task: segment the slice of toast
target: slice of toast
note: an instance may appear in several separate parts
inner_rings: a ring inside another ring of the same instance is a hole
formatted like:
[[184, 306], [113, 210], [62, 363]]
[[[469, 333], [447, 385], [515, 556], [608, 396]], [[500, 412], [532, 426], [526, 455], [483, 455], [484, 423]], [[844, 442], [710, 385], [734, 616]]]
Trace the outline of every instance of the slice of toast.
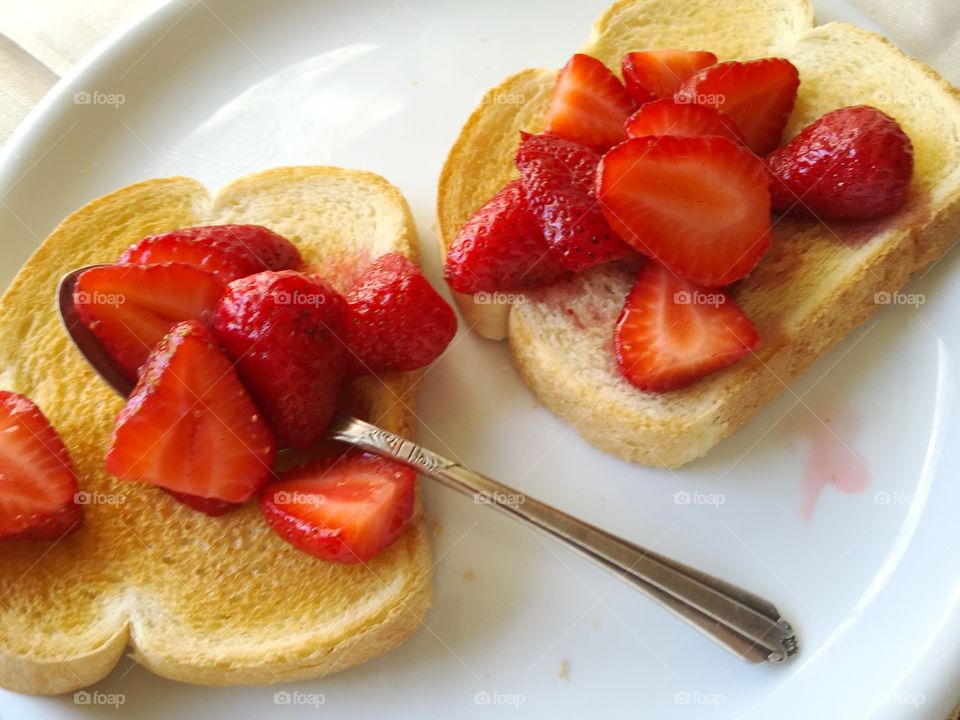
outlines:
[[[815, 28], [808, 0], [762, 0], [729, 8], [718, 18], [716, 3], [703, 0], [622, 0], [604, 12], [583, 52], [594, 55], [618, 71], [620, 58], [629, 51], [669, 47], [714, 51], [721, 61], [783, 55], [800, 70], [801, 86], [785, 140], [826, 112], [842, 106], [868, 103], [897, 118], [914, 143], [915, 175], [908, 203], [898, 214], [873, 223], [824, 223], [775, 217], [772, 248], [749, 277], [733, 287], [733, 295], [758, 327], [763, 346], [755, 355], [683, 389], [661, 394], [643, 393], [626, 382], [616, 367], [612, 346], [614, 324], [633, 279], [629, 270], [616, 266], [600, 267], [569, 281], [528, 294], [513, 305], [478, 304], [470, 296], [456, 296], [466, 322], [488, 339], [508, 338], [518, 372], [546, 406], [577, 429], [592, 445], [624, 459], [662, 467], [677, 467], [700, 456], [747, 421], [760, 406], [775, 398], [820, 355], [876, 310], [878, 294], [898, 291], [911, 276], [938, 258], [960, 237], [960, 93], [927, 67], [903, 54], [883, 38], [848, 24], [832, 23]], [[461, 224], [503, 184], [517, 175], [512, 164], [520, 130], [539, 133], [557, 72], [526, 69], [490, 92], [471, 116], [449, 154], [439, 182], [438, 225], [444, 249], [451, 245]], [[506, 92], [526, 100], [520, 108], [494, 102]]]
[[[46, 694], [65, 692], [91, 684], [109, 673], [129, 644], [136, 660], [159, 675], [186, 682], [210, 685], [264, 684], [318, 676], [354, 665], [390, 650], [417, 629], [430, 603], [432, 556], [421, 508], [402, 538], [367, 564], [341, 565], [320, 561], [285, 542], [267, 527], [255, 502], [215, 519], [180, 504], [157, 488], [116, 480], [104, 471], [104, 453], [121, 401], [92, 371], [62, 330], [53, 302], [57, 279], [76, 266], [114, 261], [125, 248], [143, 236], [190, 225], [231, 222], [262, 224], [288, 237], [300, 250], [308, 266], [334, 282], [346, 283], [357, 267], [390, 250], [416, 261], [416, 233], [407, 205], [398, 190], [375, 174], [324, 167], [278, 168], [238, 179], [211, 196], [199, 182], [185, 178], [158, 179], [132, 185], [89, 203], [62, 222], [21, 270], [0, 303], [0, 388], [24, 393], [35, 400], [64, 439], [88, 499], [83, 529], [57, 543], [6, 541], [0, 553], [0, 686], [23, 693]], [[397, 374], [360, 378], [347, 389], [350, 410], [396, 433], [413, 434], [418, 374]]]

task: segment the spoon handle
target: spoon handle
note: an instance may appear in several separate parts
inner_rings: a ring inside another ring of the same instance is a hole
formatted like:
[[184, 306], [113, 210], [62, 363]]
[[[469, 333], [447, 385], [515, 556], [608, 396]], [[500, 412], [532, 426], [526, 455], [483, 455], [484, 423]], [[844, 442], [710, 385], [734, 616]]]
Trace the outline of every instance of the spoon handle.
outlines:
[[649, 596], [731, 652], [749, 662], [782, 662], [798, 652], [798, 645], [792, 629], [771, 603], [738, 587], [624, 540], [571, 516], [388, 431], [355, 418], [339, 415], [327, 437], [403, 463], [455, 490], [474, 498], [475, 502], [497, 509], [561, 542]]

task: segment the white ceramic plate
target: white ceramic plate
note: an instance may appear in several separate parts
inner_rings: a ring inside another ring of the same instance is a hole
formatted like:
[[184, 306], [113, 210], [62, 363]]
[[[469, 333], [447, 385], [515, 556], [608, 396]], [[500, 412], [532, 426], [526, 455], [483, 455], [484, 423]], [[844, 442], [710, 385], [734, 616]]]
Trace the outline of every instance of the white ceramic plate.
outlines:
[[[388, 656], [323, 680], [276, 688], [204, 689], [157, 679], [125, 657], [83, 708], [71, 698], [33, 699], [0, 692], [0, 717], [315, 717], [514, 717], [518, 711], [537, 717], [881, 718], [947, 715], [960, 671], [960, 543], [957, 424], [958, 281], [955, 252], [908, 289], [926, 296], [923, 307], [899, 305], [884, 309], [819, 362], [791, 389], [705, 459], [673, 474], [622, 463], [593, 450], [536, 403], [512, 370], [505, 347], [463, 335], [429, 374], [420, 408], [420, 440], [588, 521], [743, 585], [773, 600], [798, 628], [803, 654], [786, 666], [748, 666], [731, 657], [627, 587], [565, 550], [443, 488], [427, 485], [427, 509], [437, 523], [435, 603], [423, 631]], [[215, 187], [238, 175], [283, 164], [335, 164], [378, 171], [398, 185], [409, 199], [419, 226], [427, 271], [441, 282], [433, 228], [435, 185], [443, 158], [480, 93], [520, 67], [561, 65], [608, 0], [489, 0], [473, 3], [434, 0], [234, 2], [209, 0], [168, 4], [109, 40], [42, 102], [6, 147], [0, 165], [0, 285], [5, 285], [36, 245], [66, 214], [96, 196], [136, 180], [170, 174], [189, 174]], [[855, 493], [825, 487], [808, 521], [802, 515], [808, 474], [868, 485]], [[823, 1], [819, 17], [870, 23], [841, 2]], [[98, 703], [123, 698], [120, 710]]]

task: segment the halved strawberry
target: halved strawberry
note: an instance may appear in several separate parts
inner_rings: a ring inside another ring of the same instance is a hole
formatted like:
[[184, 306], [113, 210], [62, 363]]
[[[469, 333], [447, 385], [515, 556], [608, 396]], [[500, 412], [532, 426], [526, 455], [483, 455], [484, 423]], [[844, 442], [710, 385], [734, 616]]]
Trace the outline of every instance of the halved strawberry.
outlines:
[[426, 366], [442, 354], [456, 333], [457, 321], [452, 309], [431, 285], [418, 267], [396, 252], [385, 254], [365, 268], [347, 296], [347, 340], [354, 372], [361, 374], [389, 371], [412, 371]]
[[216, 345], [210, 332], [196, 321], [187, 321], [175, 326], [151, 355], [135, 388], [118, 418], [106, 458], [106, 469], [121, 479], [156, 485], [179, 493], [237, 503], [246, 501], [270, 478], [274, 452], [273, 437], [228, 359]]
[[282, 236], [262, 226], [252, 225], [227, 224], [223, 225], [191, 227], [146, 237], [129, 248], [117, 262], [124, 264], [150, 265], [174, 262], [192, 265], [217, 275], [226, 284], [234, 279], [266, 270], [299, 269], [303, 263], [298, 249]]
[[85, 271], [77, 278], [73, 298], [79, 319], [87, 326], [111, 355], [132, 379], [136, 379], [139, 370], [153, 349], [175, 323], [186, 320], [209, 321], [225, 286], [221, 280], [209, 273], [187, 264], [170, 263], [163, 265], [105, 265]]
[[683, 104], [668, 99], [652, 101], [645, 104], [627, 120], [625, 127], [628, 137], [659, 136], [669, 135], [678, 136], [721, 136], [739, 142], [743, 142], [743, 136], [732, 120], [715, 109], [706, 106]]
[[704, 104], [715, 107], [732, 119], [743, 134], [750, 149], [759, 155], [765, 155], [780, 145], [782, 134], [794, 105], [800, 80], [797, 68], [785, 58], [766, 58], [745, 62], [725, 62], [703, 69], [688, 80], [680, 91], [684, 101], [693, 104]]
[[554, 93], [545, 118], [545, 133], [554, 134], [602, 152], [625, 138], [623, 124], [635, 108], [634, 102], [619, 80], [601, 61], [585, 54], [575, 54], [561, 70]]
[[302, 550], [324, 560], [342, 563], [365, 562], [395, 541], [402, 533], [413, 514], [416, 474], [409, 468], [370, 454], [350, 452], [345, 455], [325, 457], [283, 474], [279, 481], [264, 488], [260, 496], [261, 509], [269, 526], [284, 539]]
[[606, 216], [620, 236], [642, 253], [658, 260], [680, 276], [705, 286], [722, 286], [744, 277], [750, 272], [770, 245], [770, 196], [764, 163], [741, 145], [722, 137], [664, 137], [633, 138], [604, 155], [599, 172], [599, 195]]
[[716, 56], [712, 52], [666, 49], [660, 50], [627, 53], [621, 61], [621, 69], [626, 89], [636, 103], [640, 105], [656, 99], [672, 99], [686, 81], [698, 71], [717, 62]]
[[74, 501], [79, 485], [65, 446], [42, 412], [29, 398], [17, 393], [0, 390], [0, 539], [57, 539], [78, 529], [82, 522], [82, 508]]
[[600, 156], [585, 146], [550, 135], [532, 135], [521, 133], [522, 138], [516, 158], [525, 197], [531, 212], [539, 221], [541, 229], [559, 264], [574, 272], [581, 272], [593, 266], [631, 255], [631, 249], [617, 237], [605, 218], [595, 193], [597, 172]]
[[718, 290], [705, 290], [677, 276], [659, 263], [649, 261], [639, 272], [616, 325], [614, 343], [618, 366], [628, 381], [641, 390], [663, 392], [685, 386], [711, 373], [733, 364], [758, 347], [759, 339], [753, 324], [729, 296]]
[[530, 212], [519, 179], [509, 183], [475, 213], [462, 227], [447, 254], [445, 265], [445, 279], [454, 291], [465, 294], [501, 291], [505, 292], [522, 291], [554, 283], [570, 274], [554, 257], [536, 217]]

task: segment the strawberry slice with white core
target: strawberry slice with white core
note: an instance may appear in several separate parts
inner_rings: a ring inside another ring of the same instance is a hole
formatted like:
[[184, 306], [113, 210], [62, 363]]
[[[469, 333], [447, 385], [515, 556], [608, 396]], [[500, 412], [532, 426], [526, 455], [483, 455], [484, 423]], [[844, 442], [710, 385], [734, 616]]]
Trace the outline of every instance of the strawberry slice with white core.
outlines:
[[74, 502], [79, 485], [65, 446], [46, 418], [35, 404], [24, 395], [0, 390], [0, 538], [23, 539], [57, 539], [78, 529], [82, 521], [82, 507]]
[[705, 106], [676, 103], [672, 100], [656, 100], [645, 104], [627, 120], [625, 127], [628, 137], [661, 136], [720, 136], [739, 142], [745, 142], [742, 134], [731, 119], [713, 108]]
[[270, 478], [274, 452], [273, 437], [228, 359], [215, 344], [209, 331], [198, 323], [190, 320], [175, 326], [149, 358], [138, 383], [117, 420], [106, 461], [107, 470], [122, 479], [155, 485], [179, 493], [237, 503], [246, 501]]
[[598, 180], [599, 197], [609, 223], [621, 238], [642, 253], [661, 262], [681, 277], [706, 286], [723, 286], [745, 277], [754, 267], [769, 246], [771, 230], [769, 181], [764, 164], [748, 150], [728, 139], [719, 137], [665, 137], [634, 138], [612, 149], [601, 161]]
[[686, 81], [698, 71], [717, 63], [717, 58], [713, 53], [702, 51], [689, 51], [674, 49], [657, 50], [627, 53], [621, 61], [621, 68], [625, 86], [634, 101], [639, 105], [658, 99], [672, 99]]
[[78, 276], [72, 298], [79, 318], [131, 378], [136, 380], [139, 370], [153, 349], [176, 323], [187, 320], [210, 321], [217, 302], [226, 287], [220, 279], [208, 272], [187, 264], [170, 263], [159, 265], [106, 265], [89, 269]]
[[555, 90], [545, 118], [545, 132], [559, 136], [601, 152], [626, 138], [623, 125], [636, 106], [620, 81], [601, 61], [585, 54], [575, 54], [560, 72]]
[[680, 91], [683, 101], [694, 104], [706, 104], [716, 108], [731, 118], [744, 136], [750, 149], [759, 155], [766, 155], [780, 145], [782, 134], [794, 106], [800, 81], [797, 68], [785, 58], [765, 58], [746, 62], [725, 62], [705, 68], [689, 79]]
[[416, 474], [409, 468], [370, 454], [351, 452], [341, 456], [329, 456], [284, 473], [279, 481], [264, 488], [260, 497], [261, 509], [270, 527], [287, 541], [308, 553], [330, 562], [355, 563], [368, 561], [400, 536], [412, 516], [414, 507]]
[[755, 327], [730, 296], [716, 289], [705, 289], [680, 278], [658, 263], [648, 262], [639, 272], [616, 325], [614, 340], [617, 363], [624, 376], [631, 384], [644, 391], [663, 392], [680, 388], [736, 362], [758, 347], [759, 339]]

